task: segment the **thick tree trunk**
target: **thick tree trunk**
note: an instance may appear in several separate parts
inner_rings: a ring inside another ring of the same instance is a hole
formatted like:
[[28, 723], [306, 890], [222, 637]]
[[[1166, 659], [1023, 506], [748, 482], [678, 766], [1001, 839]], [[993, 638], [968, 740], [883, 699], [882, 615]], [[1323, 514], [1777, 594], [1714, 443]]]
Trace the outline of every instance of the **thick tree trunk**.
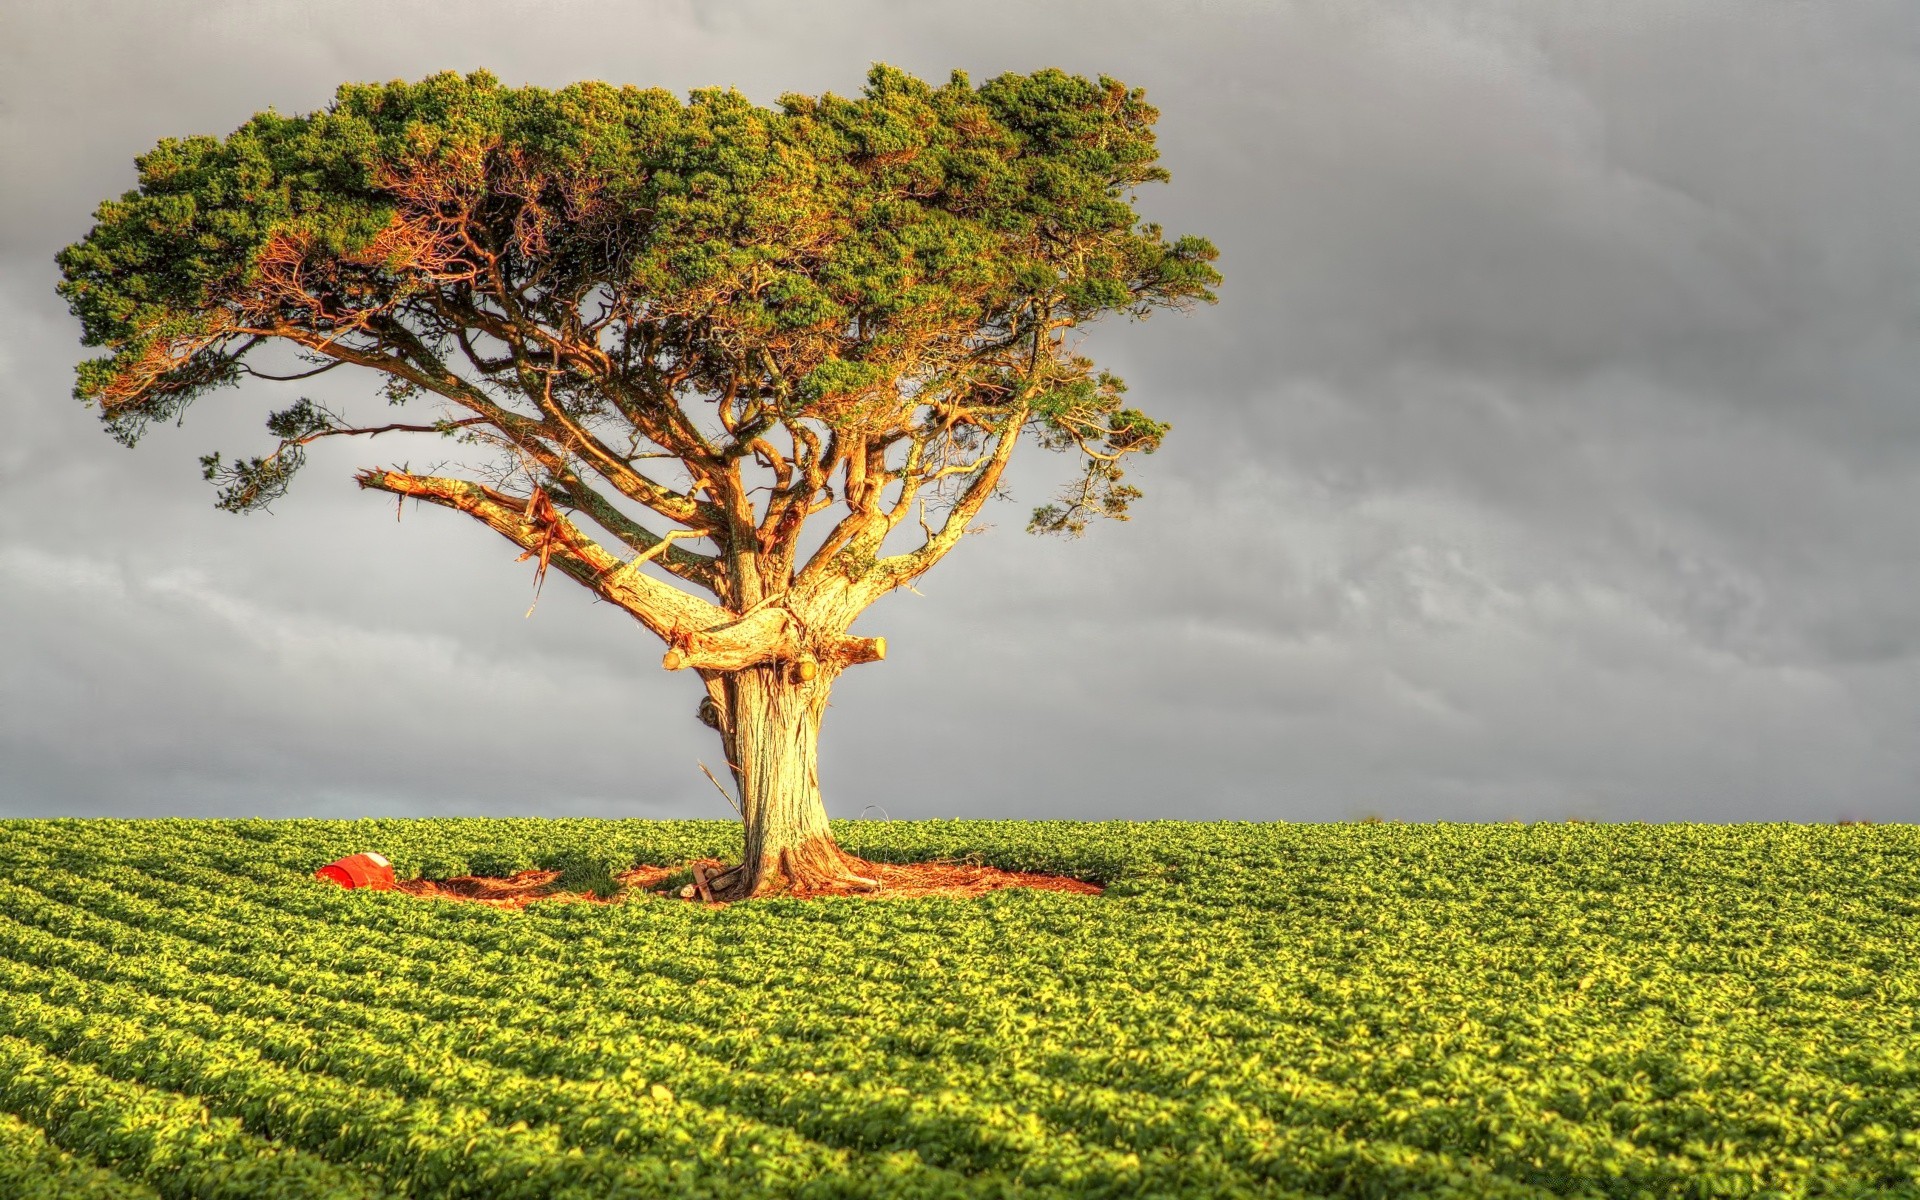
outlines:
[[831, 836], [817, 778], [817, 738], [830, 687], [830, 672], [820, 671], [803, 681], [794, 666], [780, 661], [720, 675], [721, 732], [741, 798], [746, 850], [741, 864], [713, 881], [717, 898], [734, 899], [791, 892], [804, 893], [868, 890], [877, 886], [866, 863], [841, 851]]

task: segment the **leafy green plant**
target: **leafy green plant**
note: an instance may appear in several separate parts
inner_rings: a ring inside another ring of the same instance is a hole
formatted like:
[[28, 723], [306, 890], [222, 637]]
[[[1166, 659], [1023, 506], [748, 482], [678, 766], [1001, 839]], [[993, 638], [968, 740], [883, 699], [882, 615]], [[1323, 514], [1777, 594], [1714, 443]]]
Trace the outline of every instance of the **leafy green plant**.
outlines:
[[778, 901], [716, 909], [686, 904], [542, 905], [512, 911], [315, 884], [314, 865], [373, 848], [396, 862], [677, 863], [738, 853], [737, 823], [520, 820], [0, 821], [0, 1115], [0, 1195], [331, 1196], [1076, 1197], [1920, 1196], [1920, 964], [1920, 833], [1911, 826], [846, 822], [834, 831], [853, 853], [895, 861], [966, 860], [1103, 879], [1105, 897], [1003, 892], [976, 899]]
[[540, 865], [545, 869], [559, 870], [560, 874], [550, 886], [556, 891], [591, 895], [603, 899], [614, 899], [626, 889], [615, 876], [632, 865], [615, 856], [590, 850], [572, 850], [544, 859]]

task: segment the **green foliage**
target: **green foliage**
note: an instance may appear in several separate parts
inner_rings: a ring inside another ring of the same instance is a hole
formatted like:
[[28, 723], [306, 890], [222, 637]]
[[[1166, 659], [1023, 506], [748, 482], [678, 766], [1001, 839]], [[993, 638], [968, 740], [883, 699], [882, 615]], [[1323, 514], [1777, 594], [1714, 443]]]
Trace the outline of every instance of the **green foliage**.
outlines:
[[1126, 384], [1111, 372], [1092, 373], [1092, 363], [1080, 360], [1085, 373], [1040, 398], [1035, 407], [1042, 420], [1039, 436], [1042, 445], [1051, 450], [1065, 450], [1078, 446], [1087, 453], [1081, 478], [1063, 489], [1055, 502], [1034, 509], [1028, 532], [1080, 537], [1095, 516], [1126, 521], [1130, 502], [1142, 495], [1137, 488], [1119, 482], [1125, 475], [1117, 462], [1128, 453], [1154, 453], [1172, 426], [1153, 419], [1138, 410], [1121, 406]]
[[264, 509], [285, 494], [295, 472], [305, 463], [305, 443], [341, 427], [335, 415], [304, 396], [287, 409], [271, 413], [265, 425], [281, 442], [273, 453], [226, 464], [218, 451], [199, 458], [205, 480], [222, 484], [215, 506], [226, 511], [241, 513]]
[[616, 898], [624, 889], [615, 876], [635, 864], [617, 855], [590, 849], [576, 849], [543, 858], [541, 866], [561, 872], [551, 887], [558, 891], [587, 894], [606, 899]]
[[[475, 257], [441, 227], [449, 212], [470, 223], [461, 235], [488, 249], [521, 326], [576, 332], [588, 311], [610, 304], [626, 316], [594, 337], [619, 367], [555, 384], [580, 413], [674, 377], [672, 388], [715, 396], [767, 395], [834, 428], [890, 418], [938, 393], [978, 408], [1033, 403], [1042, 427], [1068, 443], [1104, 437], [1107, 448], [1150, 448], [1166, 427], [1082, 401], [1111, 391], [1084, 360], [1043, 348], [1064, 325], [1212, 300], [1214, 247], [1137, 219], [1133, 189], [1168, 177], [1157, 164], [1153, 110], [1139, 89], [1051, 70], [933, 86], [894, 68], [876, 65], [859, 97], [790, 95], [768, 110], [729, 90], [695, 90], [684, 103], [665, 91], [586, 82], [558, 89], [506, 87], [488, 73], [340, 87], [327, 110], [297, 117], [263, 112], [228, 136], [167, 139], [138, 159], [139, 186], [97, 208], [93, 230], [60, 253], [61, 287], [88, 344], [108, 352], [80, 366], [76, 390], [129, 445], [152, 420], [174, 418], [195, 396], [242, 379], [255, 346], [284, 338], [324, 357], [346, 348], [395, 375], [400, 395], [446, 386], [456, 331], [500, 333], [500, 317], [478, 305]], [[301, 460], [298, 450], [206, 466], [224, 507], [245, 510], [279, 495]], [[1028, 379], [1014, 380], [981, 347], [1009, 346], [1037, 340]]]
[[[837, 822], [846, 845], [874, 859], [952, 858], [1079, 874], [1109, 883], [1104, 898], [1007, 891], [976, 900], [757, 902], [716, 910], [635, 894], [617, 906], [555, 905], [508, 911], [331, 887], [309, 873], [340, 853], [382, 848], [410, 873], [430, 861], [469, 867], [491, 844], [505, 861], [673, 862], [739, 852], [731, 821], [0, 821], [0, 1114], [0, 1189], [11, 1195], [322, 1196], [1357, 1197], [1920, 1196], [1920, 968], [1920, 834], [1910, 827], [904, 822]], [[88, 1192], [95, 1164], [128, 1182], [124, 1192]]]
[[0, 1114], [0, 1195], [25, 1200], [157, 1200], [158, 1193], [146, 1185], [97, 1166], [50, 1143], [44, 1131], [12, 1114]]

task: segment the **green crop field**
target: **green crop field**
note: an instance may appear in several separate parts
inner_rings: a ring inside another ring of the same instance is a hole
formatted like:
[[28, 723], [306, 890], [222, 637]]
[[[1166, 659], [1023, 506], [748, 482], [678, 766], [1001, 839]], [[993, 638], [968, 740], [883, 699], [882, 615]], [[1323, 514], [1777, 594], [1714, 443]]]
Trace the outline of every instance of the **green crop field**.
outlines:
[[384, 850], [403, 876], [496, 873], [561, 861], [672, 863], [736, 848], [736, 826], [713, 821], [0, 821], [0, 1197], [1004, 1197], [1920, 1195], [1920, 833], [1911, 827], [897, 822], [836, 825], [850, 850], [895, 862], [946, 856], [1075, 875], [1108, 885], [1102, 897], [1007, 891], [976, 899], [767, 901], [717, 908], [637, 896], [615, 905], [539, 903], [520, 911], [336, 888], [310, 878], [315, 866], [352, 851]]

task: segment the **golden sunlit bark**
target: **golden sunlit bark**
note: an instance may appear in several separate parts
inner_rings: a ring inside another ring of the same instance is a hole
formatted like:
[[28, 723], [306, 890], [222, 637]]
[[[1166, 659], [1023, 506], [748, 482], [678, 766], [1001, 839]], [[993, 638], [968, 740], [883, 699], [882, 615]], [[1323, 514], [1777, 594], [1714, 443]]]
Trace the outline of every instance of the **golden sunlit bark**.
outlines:
[[725, 610], [628, 566], [580, 531], [570, 520], [524, 498], [510, 496], [471, 481], [418, 475], [387, 469], [369, 469], [356, 476], [360, 486], [430, 503], [469, 514], [520, 547], [527, 555], [542, 557], [542, 567], [549, 563], [627, 612], [660, 637], [671, 639], [678, 630], [711, 628], [731, 620]]
[[832, 676], [824, 671], [805, 681], [776, 663], [728, 672], [720, 688], [726, 702], [720, 730], [739, 793], [745, 838], [742, 864], [713, 881], [717, 898], [736, 899], [793, 891], [811, 893], [868, 889], [877, 886], [865, 863], [840, 850], [829, 830], [817, 778], [817, 743]]

